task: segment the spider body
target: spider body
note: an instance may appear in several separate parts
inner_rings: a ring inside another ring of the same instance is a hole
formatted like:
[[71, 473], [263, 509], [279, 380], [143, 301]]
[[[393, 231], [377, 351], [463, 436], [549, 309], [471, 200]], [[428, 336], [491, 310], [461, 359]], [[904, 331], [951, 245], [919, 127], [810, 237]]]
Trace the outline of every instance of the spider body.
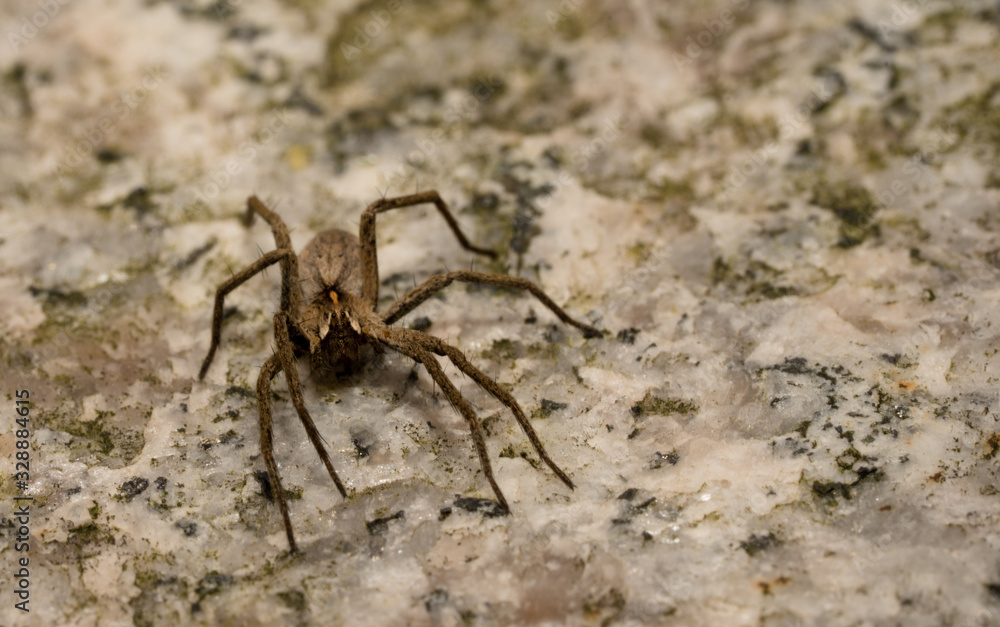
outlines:
[[361, 320], [375, 313], [362, 301], [361, 248], [357, 236], [338, 229], [332, 229], [319, 234], [310, 241], [299, 256], [299, 273], [304, 305], [301, 319], [310, 358], [311, 369], [316, 373], [326, 376], [352, 372], [361, 365], [362, 347], [368, 342], [360, 331]]
[[356, 370], [363, 360], [368, 345], [377, 352], [390, 348], [422, 364], [456, 410], [465, 418], [484, 474], [504, 512], [510, 509], [494, 477], [482, 427], [475, 412], [444, 372], [435, 356], [446, 357], [462, 372], [511, 411], [541, 460], [571, 489], [574, 483], [551, 459], [517, 401], [507, 390], [470, 363], [461, 351], [434, 336], [415, 330], [390, 326], [453, 281], [475, 282], [528, 291], [565, 323], [579, 328], [588, 337], [599, 337], [601, 331], [567, 316], [534, 282], [518, 277], [469, 270], [434, 275], [394, 302], [384, 314], [376, 311], [379, 288], [374, 216], [384, 211], [432, 202], [464, 248], [478, 254], [496, 256], [492, 251], [471, 246], [437, 192], [432, 191], [382, 200], [371, 203], [361, 216], [360, 238], [336, 228], [316, 235], [298, 256], [292, 249], [288, 231], [282, 219], [255, 197], [249, 198], [245, 222], [249, 226], [258, 214], [270, 224], [277, 247], [217, 287], [214, 307], [211, 344], [198, 376], [203, 380], [220, 342], [225, 295], [272, 264], [280, 263], [282, 271], [281, 305], [273, 317], [275, 353], [263, 363], [256, 385], [261, 451], [282, 516], [291, 552], [297, 550], [288, 507], [273, 452], [270, 381], [280, 372], [285, 372], [290, 398], [313, 446], [342, 496], [348, 496], [305, 405], [295, 359], [308, 354], [313, 372], [324, 375]]

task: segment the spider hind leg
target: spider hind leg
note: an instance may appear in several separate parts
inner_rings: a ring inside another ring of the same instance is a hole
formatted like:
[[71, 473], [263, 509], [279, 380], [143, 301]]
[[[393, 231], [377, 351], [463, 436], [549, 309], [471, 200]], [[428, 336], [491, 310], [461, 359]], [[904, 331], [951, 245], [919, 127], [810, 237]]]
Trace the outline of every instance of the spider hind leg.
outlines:
[[473, 441], [483, 472], [504, 512], [509, 514], [510, 508], [494, 476], [486, 445], [483, 428], [474, 410], [446, 375], [434, 356], [418, 343], [413, 340], [404, 330], [385, 327], [380, 330], [378, 339], [390, 347], [422, 364], [450, 402], [468, 423]]

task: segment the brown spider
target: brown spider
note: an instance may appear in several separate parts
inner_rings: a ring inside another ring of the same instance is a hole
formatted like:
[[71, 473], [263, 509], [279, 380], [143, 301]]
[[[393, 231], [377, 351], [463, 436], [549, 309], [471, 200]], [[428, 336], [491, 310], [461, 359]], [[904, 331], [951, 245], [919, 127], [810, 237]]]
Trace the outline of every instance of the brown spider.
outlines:
[[527, 290], [564, 322], [582, 330], [587, 338], [599, 336], [600, 330], [572, 319], [535, 284], [521, 277], [466, 270], [434, 275], [395, 301], [385, 313], [375, 313], [379, 288], [374, 217], [384, 211], [433, 202], [465, 250], [494, 257], [495, 252], [471, 245], [436, 190], [379, 200], [369, 205], [360, 218], [360, 240], [344, 230], [326, 230], [312, 239], [299, 256], [294, 253], [285, 223], [255, 196], [250, 197], [244, 222], [249, 227], [256, 212], [270, 224], [277, 246], [218, 287], [215, 299], [210, 348], [198, 375], [203, 380], [219, 344], [225, 295], [275, 262], [282, 265], [281, 305], [273, 319], [276, 352], [262, 366], [256, 389], [259, 411], [260, 446], [274, 494], [277, 498], [292, 553], [297, 551], [287, 504], [273, 453], [270, 393], [271, 379], [283, 369], [292, 402], [310, 439], [342, 497], [348, 495], [331, 462], [320, 435], [305, 406], [295, 358], [308, 353], [313, 371], [334, 372], [354, 369], [362, 360], [361, 346], [368, 344], [380, 352], [385, 345], [423, 364], [429, 374], [468, 423], [481, 466], [504, 513], [510, 509], [493, 476], [482, 427], [474, 411], [445, 374], [434, 355], [447, 356], [456, 367], [511, 410], [539, 456], [568, 487], [575, 487], [569, 477], [547, 456], [542, 443], [513, 396], [468, 361], [462, 352], [438, 338], [416, 330], [389, 326], [455, 280]]

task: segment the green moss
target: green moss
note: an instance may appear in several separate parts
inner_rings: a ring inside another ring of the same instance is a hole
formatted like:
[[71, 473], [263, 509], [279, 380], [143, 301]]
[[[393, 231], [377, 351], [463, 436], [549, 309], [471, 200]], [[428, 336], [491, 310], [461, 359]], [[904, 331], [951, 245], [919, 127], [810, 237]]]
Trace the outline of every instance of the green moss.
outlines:
[[71, 376], [64, 374], [55, 375], [52, 380], [56, 385], [62, 387], [67, 388], [71, 390], [75, 387], [75, 380]]
[[532, 467], [537, 470], [541, 470], [541, 463], [539, 460], [528, 455], [527, 451], [522, 451], [519, 453], [519, 457], [527, 462]]
[[142, 377], [141, 380], [155, 387], [163, 385], [163, 381], [153, 373], [148, 373]]
[[527, 346], [525, 350], [525, 355], [541, 360], [552, 360], [557, 358], [561, 351], [562, 344], [552, 341], [547, 341], [535, 342]]
[[796, 289], [790, 286], [776, 286], [769, 282], [765, 281], [758, 285], [754, 291], [766, 299], [775, 299], [790, 295], [794, 295], [798, 293]]
[[58, 308], [70, 307], [69, 308], [81, 307], [87, 304], [88, 300], [87, 296], [83, 292], [76, 290], [44, 289], [29, 287], [29, 291], [31, 295], [40, 299], [42, 303], [43, 310], [47, 315]]
[[650, 199], [655, 200], [670, 200], [686, 204], [690, 204], [695, 200], [696, 196], [694, 189], [689, 181], [685, 179], [677, 180], [667, 178], [663, 178], [653, 185], [650, 194]]
[[855, 448], [852, 446], [842, 453], [836, 458], [836, 462], [842, 471], [852, 470], [855, 464], [863, 458], [862, 454]]
[[[984, 91], [966, 98], [947, 108], [938, 121], [939, 125], [958, 133], [959, 140], [970, 140], [979, 145], [990, 147], [994, 154], [1000, 153], [1000, 107], [997, 103], [1000, 96], [1000, 81], [993, 83]], [[960, 142], [953, 142], [954, 145]]]
[[[504, 424], [499, 413], [495, 413], [481, 420], [481, 425], [486, 435], [492, 437], [495, 433], [499, 433]], [[437, 449], [435, 449], [431, 452], [437, 453]]]
[[816, 480], [812, 483], [812, 491], [817, 497], [834, 502], [839, 498], [843, 498], [847, 500], [851, 499], [850, 485], [842, 482], [829, 482]]
[[723, 108], [716, 123], [720, 125], [725, 124], [734, 134], [738, 142], [744, 146], [760, 147], [770, 141], [776, 141], [780, 135], [779, 123], [771, 116], [766, 116], [759, 120], [752, 120], [733, 112], [727, 108]]
[[[185, 578], [173, 576], [165, 577], [145, 564], [135, 570], [135, 585], [141, 592], [129, 601], [129, 605], [133, 612], [132, 624], [136, 627], [153, 627], [164, 624], [182, 624], [191, 618], [188, 614], [183, 621], [177, 609], [178, 605], [190, 607], [188, 603], [171, 603], [188, 597], [189, 585]], [[142, 555], [140, 563], [165, 561], [164, 555], [156, 553]]]
[[740, 542], [740, 548], [744, 550], [751, 557], [756, 555], [771, 548], [782, 544], [781, 540], [771, 531], [765, 535], [759, 535], [751, 534], [747, 540]]
[[833, 286], [837, 280], [836, 276], [831, 276], [823, 269], [814, 269], [803, 285], [794, 285], [784, 284], [787, 280], [784, 273], [763, 262], [755, 260], [747, 260], [741, 271], [737, 271], [730, 262], [718, 257], [712, 263], [711, 278], [713, 285], [721, 285], [734, 292], [744, 294], [749, 302], [758, 302], [762, 300], [770, 300], [792, 295], [811, 294], [820, 293]]
[[108, 529], [93, 522], [89, 522], [79, 526], [70, 528], [68, 531], [70, 541], [79, 546], [94, 544], [114, 544], [114, 536]]
[[630, 409], [633, 416], [638, 417], [644, 415], [659, 415], [682, 414], [694, 413], [698, 411], [698, 406], [694, 403], [677, 398], [670, 398], [664, 399], [659, 397], [653, 396], [651, 391], [648, 390], [642, 400], [637, 403]]
[[983, 457], [984, 460], [991, 460], [995, 458], [1000, 450], [1000, 433], [993, 433], [986, 439], [986, 448], [987, 450]]
[[105, 418], [109, 414], [113, 416], [113, 412], [99, 412], [96, 419], [89, 421], [78, 421], [66, 422], [58, 426], [59, 429], [74, 436], [85, 440], [96, 447], [103, 454], [108, 455], [115, 447], [110, 431], [106, 430], [104, 422]]
[[539, 407], [534, 410], [531, 415], [532, 419], [543, 419], [547, 418], [555, 411], [564, 409], [569, 405], [557, 402], [547, 399], [542, 399]]
[[849, 248], [857, 245], [879, 232], [877, 224], [873, 222], [874, 215], [878, 208], [870, 192], [864, 187], [847, 182], [833, 183], [823, 181], [813, 186], [811, 202], [820, 207], [830, 210], [841, 221], [840, 228], [841, 239], [837, 244], [843, 248]]
[[626, 604], [626, 600], [624, 594], [616, 588], [612, 588], [599, 598], [586, 601], [583, 606], [583, 611], [586, 616], [593, 618], [610, 611], [609, 620], [617, 616], [624, 608]]
[[710, 277], [713, 285], [717, 285], [728, 282], [734, 274], [730, 265], [721, 257], [716, 257], [713, 262]]
[[568, 11], [563, 9], [564, 4], [553, 5], [545, 11], [544, 16], [550, 28], [554, 30], [559, 36], [568, 41], [579, 39], [584, 33], [586, 29], [576, 10]]
[[643, 242], [638, 242], [626, 248], [626, 252], [631, 261], [637, 266], [638, 266], [645, 262], [651, 255], [650, 244]]
[[518, 358], [524, 355], [524, 350], [520, 343], [505, 338], [503, 339], [495, 340], [489, 348], [482, 352], [482, 356], [487, 359], [494, 361], [512, 362]]
[[639, 130], [639, 137], [646, 143], [655, 148], [659, 148], [667, 142], [667, 138], [665, 130], [661, 127], [647, 122], [642, 125]]
[[304, 612], [307, 608], [307, 600], [305, 594], [299, 590], [288, 590], [283, 592], [279, 592], [277, 595], [282, 604], [296, 612]]
[[196, 587], [195, 592], [199, 599], [199, 603], [206, 598], [219, 594], [225, 588], [233, 584], [233, 578], [229, 575], [215, 571], [212, 571], [200, 579]]
[[[920, 26], [918, 31], [923, 38], [931, 40], [929, 41], [921, 41], [921, 43], [930, 43], [938, 39], [932, 35], [937, 34], [945, 41], [953, 41], [955, 32], [959, 24], [969, 19], [968, 11], [962, 8], [952, 8], [928, 15]], [[927, 37], [928, 33], [933, 36]]]

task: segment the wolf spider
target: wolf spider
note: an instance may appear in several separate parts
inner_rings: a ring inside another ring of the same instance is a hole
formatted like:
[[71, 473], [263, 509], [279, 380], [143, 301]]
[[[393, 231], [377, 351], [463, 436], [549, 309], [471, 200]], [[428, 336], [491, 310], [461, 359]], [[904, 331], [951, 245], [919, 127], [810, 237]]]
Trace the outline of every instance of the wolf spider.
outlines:
[[361, 346], [369, 344], [379, 353], [385, 345], [421, 363], [454, 407], [467, 420], [482, 469], [503, 511], [509, 512], [508, 504], [494, 478], [482, 428], [475, 412], [444, 372], [434, 355], [447, 357], [458, 369], [510, 409], [539, 456], [568, 487], [575, 487], [568, 475], [551, 460], [514, 396], [469, 362], [462, 352], [438, 338], [416, 330], [389, 326], [455, 280], [529, 291], [563, 322], [581, 329], [587, 338], [599, 336], [601, 331], [571, 318], [536, 285], [525, 278], [468, 270], [455, 271], [434, 275], [407, 292], [383, 313], [376, 313], [379, 279], [376, 247], [375, 216], [388, 210], [433, 203], [465, 250], [495, 258], [497, 253], [471, 245], [436, 190], [394, 198], [384, 198], [369, 205], [361, 216], [359, 239], [342, 230], [330, 229], [315, 236], [297, 257], [292, 248], [288, 230], [281, 218], [254, 196], [249, 198], [244, 223], [249, 227], [256, 213], [269, 223], [277, 246], [218, 287], [214, 304], [211, 345], [198, 374], [203, 379], [219, 346], [225, 295], [272, 264], [280, 263], [282, 276], [280, 307], [273, 319], [276, 352], [264, 362], [255, 387], [259, 410], [260, 446], [274, 495], [277, 499], [291, 551], [297, 552], [288, 506], [273, 453], [270, 381], [283, 370], [292, 402], [308, 436], [342, 497], [348, 495], [329, 457], [319, 433], [305, 406], [295, 358], [308, 354], [314, 372], [336, 372], [354, 369], [362, 360]]

